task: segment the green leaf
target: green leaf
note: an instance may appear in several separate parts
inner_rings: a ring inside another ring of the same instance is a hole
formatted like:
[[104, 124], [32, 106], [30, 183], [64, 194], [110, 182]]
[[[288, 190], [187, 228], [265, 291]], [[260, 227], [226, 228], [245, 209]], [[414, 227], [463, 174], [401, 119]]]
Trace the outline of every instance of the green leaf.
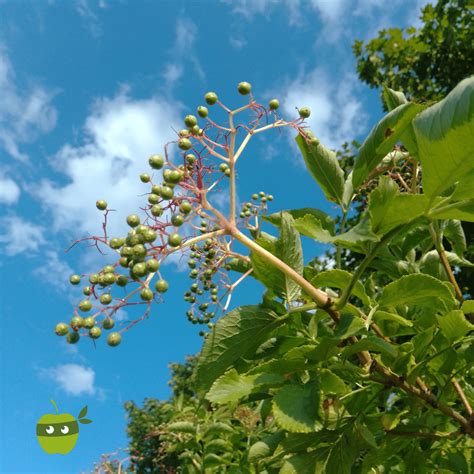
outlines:
[[[333, 234], [335, 230], [335, 223], [332, 217], [323, 211], [318, 209], [312, 208], [300, 208], [302, 209], [288, 210], [284, 210], [281, 212], [285, 213], [290, 214], [295, 220], [302, 217], [306, 215], [312, 215], [320, 221], [322, 227], [329, 232]], [[282, 219], [282, 215], [280, 211], [266, 216], [262, 216], [262, 219], [278, 227], [280, 227]]]
[[[311, 279], [312, 284], [317, 287], [324, 287], [324, 286], [337, 288], [341, 290], [348, 286], [352, 278], [352, 273], [339, 269], [330, 270], [321, 272]], [[359, 281], [357, 281], [353, 289], [351, 294], [359, 298], [365, 306], [370, 306], [370, 300], [365, 291], [363, 284]]]
[[252, 445], [249, 450], [248, 455], [248, 462], [254, 463], [261, 459], [272, 455], [280, 442], [284, 439], [285, 435], [284, 432], [276, 432], [276, 433], [266, 436]]
[[440, 302], [447, 308], [452, 308], [455, 304], [454, 297], [447, 284], [430, 276], [421, 274], [408, 275], [396, 280], [385, 286], [378, 302], [380, 307], [387, 307], [396, 306], [401, 304], [414, 305], [420, 305], [438, 307]]
[[384, 235], [394, 228], [412, 221], [423, 215], [427, 209], [428, 205], [428, 201], [427, 197], [421, 194], [416, 194], [400, 193], [398, 187], [394, 181], [388, 177], [382, 176], [380, 178], [378, 187], [371, 192], [369, 198], [369, 212], [372, 231], [377, 234]]
[[437, 316], [437, 320], [440, 328], [444, 336], [451, 342], [457, 341], [463, 337], [468, 333], [474, 329], [474, 325], [467, 321], [465, 316], [462, 310], [453, 310], [446, 314], [441, 316]]
[[[280, 223], [280, 238], [276, 240], [271, 239], [268, 235], [263, 234], [258, 237], [255, 242], [277, 257], [302, 276], [304, 266], [302, 249], [300, 237], [294, 226], [292, 215], [282, 212]], [[297, 298], [300, 294], [301, 290], [299, 286], [282, 272], [278, 270], [270, 264], [267, 259], [252, 251], [250, 258], [255, 275], [257, 279], [276, 294], [289, 302]]]
[[420, 105], [412, 103], [406, 103], [397, 107], [390, 112], [380, 121], [375, 125], [362, 145], [354, 166], [352, 179], [354, 188], [358, 188], [367, 178], [372, 171], [379, 163], [386, 154], [390, 151], [400, 138], [404, 130], [408, 127], [412, 120], [424, 107]]
[[448, 220], [445, 225], [443, 231], [444, 236], [449, 242], [451, 246], [454, 251], [458, 256], [462, 257], [467, 248], [466, 239], [463, 228], [460, 220]]
[[349, 209], [354, 193], [352, 181], [352, 170], [346, 179], [344, 184], [343, 199], [343, 205], [345, 209]]
[[219, 404], [236, 401], [250, 394], [253, 390], [262, 386], [272, 386], [282, 384], [285, 380], [283, 376], [279, 374], [265, 373], [254, 375], [240, 375], [233, 367], [214, 382], [206, 396], [209, 401]]
[[319, 376], [321, 388], [324, 393], [329, 394], [334, 394], [339, 395], [348, 393], [349, 390], [347, 386], [341, 378], [329, 370], [327, 369], [321, 369], [319, 372]]
[[329, 473], [346, 474], [351, 474], [351, 470], [359, 454], [358, 447], [353, 438], [346, 434], [343, 434], [337, 442], [333, 446], [328, 457], [325, 468], [325, 472]]
[[195, 434], [196, 432], [196, 424], [192, 422], [188, 421], [176, 421], [178, 422], [171, 423], [166, 425], [166, 430], [170, 432], [181, 433]]
[[307, 453], [303, 454], [295, 455], [286, 460], [285, 461], [278, 474], [317, 474], [322, 472], [321, 469], [322, 467], [313, 453]]
[[92, 420], [86, 418], [82, 418], [78, 420], [81, 424], [88, 424], [92, 423]]
[[347, 232], [334, 236], [324, 228], [319, 220], [315, 217], [311, 215], [306, 215], [302, 218], [295, 219], [295, 227], [301, 234], [323, 243], [331, 243], [336, 245], [340, 245], [346, 248], [363, 253], [365, 243], [378, 241], [380, 238], [371, 231], [367, 220], [361, 221]]
[[414, 121], [414, 126], [419, 152], [419, 157], [422, 165], [423, 181], [423, 192], [429, 196], [437, 196], [457, 181], [463, 180], [465, 176], [474, 169], [474, 119], [474, 75], [460, 82], [442, 101], [423, 111]]
[[86, 406], [82, 408], [78, 416], [79, 420], [81, 418], [84, 418], [87, 414], [88, 410], [88, 406]]
[[273, 311], [257, 306], [242, 306], [231, 311], [218, 321], [206, 339], [198, 361], [196, 378], [200, 387], [207, 391], [214, 381], [221, 375], [237, 360], [249, 351], [254, 350], [265, 341], [270, 333], [285, 322], [285, 318], [278, 318]]
[[408, 102], [404, 94], [400, 91], [396, 91], [387, 87], [388, 86], [383, 86], [382, 95], [382, 99], [386, 107], [389, 112], [393, 110], [397, 107]]
[[461, 307], [461, 310], [466, 314], [474, 313], [474, 300], [467, 300], [465, 301], [464, 301]]
[[273, 415], [278, 426], [286, 431], [303, 433], [307, 432], [318, 431], [322, 426], [319, 414], [320, 396], [319, 388], [313, 383], [309, 384], [301, 385], [292, 384], [284, 386], [278, 390], [273, 399]]
[[365, 350], [379, 352], [386, 354], [392, 357], [397, 357], [398, 352], [395, 346], [378, 337], [374, 336], [368, 336], [368, 337], [361, 339], [356, 343], [346, 347], [342, 352], [342, 356], [346, 357]]
[[378, 310], [374, 313], [373, 318], [376, 322], [379, 321], [385, 320], [397, 322], [399, 324], [403, 326], [407, 326], [409, 327], [414, 326], [412, 322], [397, 314], [380, 310]]
[[340, 166], [335, 152], [327, 148], [320, 143], [313, 145], [307, 142], [303, 135], [297, 135], [296, 141], [300, 149], [307, 167], [313, 177], [318, 183], [325, 194], [328, 200], [336, 202], [342, 206], [343, 202], [344, 184], [344, 173]]
[[[300, 275], [303, 275], [304, 262], [300, 235], [296, 230], [294, 224], [294, 220], [292, 216], [288, 214], [282, 213], [280, 239], [278, 243], [278, 252], [280, 259]], [[284, 295], [287, 302], [290, 302], [295, 299], [300, 295], [301, 291], [300, 287], [291, 279], [285, 275], [285, 291]]]
[[344, 339], [354, 335], [365, 329], [365, 322], [362, 318], [348, 313], [344, 313], [341, 317], [336, 329], [335, 333], [335, 337], [340, 339]]

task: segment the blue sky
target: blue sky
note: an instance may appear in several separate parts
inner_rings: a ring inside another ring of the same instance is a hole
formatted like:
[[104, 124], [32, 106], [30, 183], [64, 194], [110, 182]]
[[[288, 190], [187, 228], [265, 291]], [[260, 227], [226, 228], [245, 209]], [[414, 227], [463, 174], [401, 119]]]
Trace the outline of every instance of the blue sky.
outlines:
[[[124, 217], [138, 209], [147, 190], [137, 176], [147, 170], [147, 156], [161, 152], [164, 144], [174, 138], [173, 127], [179, 130], [182, 117], [202, 103], [204, 93], [214, 89], [231, 108], [245, 103], [235, 90], [238, 81], [251, 81], [256, 99], [264, 103], [272, 97], [279, 97], [285, 117], [295, 118], [295, 107], [310, 106], [313, 112], [308, 124], [324, 144], [337, 148], [344, 140], [361, 139], [381, 114], [377, 93], [357, 81], [351, 48], [352, 40], [370, 38], [382, 27], [415, 24], [422, 1], [335, 0], [133, 1], [120, 0], [36, 1], [0, 0], [0, 314], [0, 472], [87, 472], [100, 455], [126, 446], [124, 401], [133, 400], [139, 403], [146, 397], [166, 398], [169, 394], [167, 364], [200, 350], [199, 328], [187, 323], [182, 295], [189, 281], [176, 263], [168, 265], [163, 272], [172, 284], [163, 304], [154, 306], [150, 318], [125, 333], [122, 345], [112, 350], [101, 340], [95, 348], [88, 340], [70, 347], [52, 331], [57, 321], [68, 320], [82, 292], [68, 284], [69, 274], [92, 271], [112, 261], [81, 245], [65, 255], [64, 249], [77, 238], [100, 233], [101, 217], [94, 204], [97, 199], [106, 199], [117, 212], [111, 217], [110, 228], [114, 234], [124, 230]], [[289, 135], [276, 133], [263, 135], [251, 145], [239, 165], [238, 197], [243, 201], [260, 188], [276, 196], [270, 209], [316, 207], [333, 212], [305, 170]], [[53, 412], [49, 399], [54, 398], [61, 410], [76, 415], [85, 404], [94, 423], [82, 427], [76, 448], [67, 456], [45, 454], [35, 439], [35, 423], [44, 413]], [[231, 306], [255, 302], [262, 289], [250, 282], [241, 288]], [[306, 243], [307, 258], [322, 250]], [[132, 319], [140, 314], [135, 310], [123, 315]]]

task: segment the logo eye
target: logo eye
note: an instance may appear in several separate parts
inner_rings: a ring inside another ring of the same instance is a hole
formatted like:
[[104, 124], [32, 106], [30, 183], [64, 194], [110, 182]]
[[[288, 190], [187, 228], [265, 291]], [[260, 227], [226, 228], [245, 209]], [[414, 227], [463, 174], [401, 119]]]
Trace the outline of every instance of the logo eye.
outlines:
[[64, 434], [67, 434], [69, 432], [69, 428], [68, 426], [64, 426], [61, 428], [61, 432]]
[[47, 430], [45, 430], [48, 434], [52, 434], [54, 431], [54, 427], [50, 425], [45, 429]]

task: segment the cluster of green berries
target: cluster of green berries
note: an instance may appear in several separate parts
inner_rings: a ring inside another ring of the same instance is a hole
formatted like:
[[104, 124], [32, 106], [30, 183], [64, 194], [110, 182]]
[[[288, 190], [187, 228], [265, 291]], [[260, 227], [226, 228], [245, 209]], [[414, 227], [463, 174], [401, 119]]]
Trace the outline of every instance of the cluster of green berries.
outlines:
[[258, 194], [256, 193], [252, 194], [251, 199], [254, 201], [259, 201], [261, 205], [257, 205], [251, 202], [247, 202], [243, 204], [239, 215], [241, 219], [245, 219], [250, 217], [253, 215], [258, 215], [260, 211], [266, 207], [266, 203], [273, 200], [273, 195], [267, 194], [261, 190]]
[[[217, 286], [212, 280], [217, 271], [216, 262], [219, 256], [219, 251], [217, 246], [217, 242], [213, 239], [206, 239], [202, 245], [195, 244], [190, 247], [191, 251], [189, 255], [188, 265], [190, 269], [189, 278], [194, 281], [190, 286], [189, 291], [185, 292], [184, 296], [184, 300], [190, 303], [191, 307], [186, 313], [188, 320], [194, 324], [211, 324], [210, 321], [216, 316], [216, 312], [208, 310], [210, 306], [218, 307], [218, 290]], [[206, 294], [206, 302], [199, 302], [199, 297]]]

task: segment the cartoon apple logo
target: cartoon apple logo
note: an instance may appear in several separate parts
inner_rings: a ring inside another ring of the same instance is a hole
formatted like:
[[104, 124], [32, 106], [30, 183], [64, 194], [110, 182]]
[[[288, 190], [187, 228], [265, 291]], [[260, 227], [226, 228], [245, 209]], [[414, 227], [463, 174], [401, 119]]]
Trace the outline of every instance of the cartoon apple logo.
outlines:
[[[73, 449], [77, 441], [79, 430], [79, 426], [77, 421], [73, 415], [66, 413], [59, 414], [59, 410], [54, 400], [50, 400], [56, 410], [56, 414], [46, 414], [40, 418], [36, 426], [36, 434], [41, 447], [47, 454], [67, 454]], [[93, 421], [85, 418], [88, 407], [86, 406], [79, 412], [78, 421], [83, 424], [87, 424]]]

